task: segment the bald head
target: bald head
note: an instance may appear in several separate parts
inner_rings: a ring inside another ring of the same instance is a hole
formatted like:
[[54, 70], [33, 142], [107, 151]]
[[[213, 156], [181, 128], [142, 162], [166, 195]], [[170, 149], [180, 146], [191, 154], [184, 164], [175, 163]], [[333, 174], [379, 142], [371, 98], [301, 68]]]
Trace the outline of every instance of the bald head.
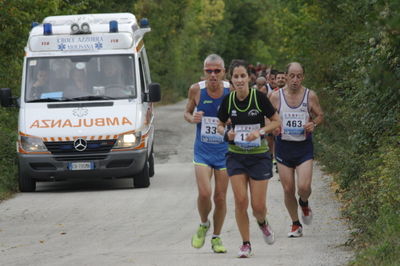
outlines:
[[303, 80], [304, 80], [304, 69], [300, 63], [296, 62], [291, 62], [293, 63], [288, 64], [287, 69], [287, 83], [286, 83], [289, 89], [296, 90], [297, 90], [301, 89]]
[[292, 62], [288, 64], [287, 67], [287, 72], [288, 74], [291, 69], [300, 70], [301, 70], [303, 75], [305, 72], [305, 70], [303, 66], [298, 62]]

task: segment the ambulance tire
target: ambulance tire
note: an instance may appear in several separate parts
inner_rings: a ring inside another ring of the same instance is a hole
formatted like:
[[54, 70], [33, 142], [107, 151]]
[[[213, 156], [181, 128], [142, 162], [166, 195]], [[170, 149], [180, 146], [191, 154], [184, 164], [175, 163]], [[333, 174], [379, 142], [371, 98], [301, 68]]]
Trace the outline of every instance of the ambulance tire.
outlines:
[[148, 160], [149, 164], [149, 177], [153, 177], [155, 173], [154, 168], [154, 156], [153, 149], [152, 149]]
[[22, 172], [19, 172], [18, 177], [19, 190], [22, 192], [35, 192], [36, 188], [36, 180], [32, 178], [31, 177], [21, 173]]
[[143, 168], [141, 172], [135, 175], [133, 179], [134, 187], [137, 188], [145, 188], [149, 187], [150, 183], [149, 176], [149, 163], [147, 159], [146, 161]]

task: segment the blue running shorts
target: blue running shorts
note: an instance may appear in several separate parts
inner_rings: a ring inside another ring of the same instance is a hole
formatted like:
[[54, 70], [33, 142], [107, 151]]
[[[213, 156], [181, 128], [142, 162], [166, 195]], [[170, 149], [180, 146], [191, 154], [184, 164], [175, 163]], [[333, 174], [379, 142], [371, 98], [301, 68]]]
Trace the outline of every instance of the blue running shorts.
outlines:
[[217, 170], [226, 170], [226, 164], [225, 153], [216, 153], [218, 152], [213, 153], [209, 153], [207, 154], [203, 152], [194, 152], [194, 157], [193, 162], [196, 166], [197, 165], [207, 166]]
[[288, 141], [282, 140], [278, 136], [275, 140], [275, 159], [280, 163], [290, 168], [295, 168], [304, 162], [309, 160], [314, 159], [314, 153], [312, 139], [308, 138], [304, 141]]

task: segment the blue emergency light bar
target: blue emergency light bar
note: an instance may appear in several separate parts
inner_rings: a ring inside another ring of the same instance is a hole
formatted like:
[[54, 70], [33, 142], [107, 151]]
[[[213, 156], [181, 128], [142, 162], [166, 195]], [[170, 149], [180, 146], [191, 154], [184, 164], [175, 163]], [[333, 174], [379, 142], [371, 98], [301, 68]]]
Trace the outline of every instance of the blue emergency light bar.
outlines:
[[149, 22], [147, 18], [142, 18], [140, 21], [140, 27], [143, 28], [149, 27]]
[[39, 22], [32, 22], [31, 24], [31, 28], [33, 28], [39, 25]]
[[112, 33], [118, 32], [118, 22], [114, 20], [113, 20], [109, 22], [109, 32]]
[[43, 34], [46, 35], [52, 35], [52, 24], [48, 23], [44, 23], [43, 26]]

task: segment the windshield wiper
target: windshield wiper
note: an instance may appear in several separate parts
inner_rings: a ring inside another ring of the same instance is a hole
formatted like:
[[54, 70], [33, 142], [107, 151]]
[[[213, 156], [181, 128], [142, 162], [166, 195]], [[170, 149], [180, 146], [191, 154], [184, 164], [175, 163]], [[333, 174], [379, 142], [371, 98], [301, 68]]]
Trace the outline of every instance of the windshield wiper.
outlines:
[[89, 100], [114, 100], [115, 98], [107, 96], [95, 96], [91, 95], [93, 96], [85, 96], [70, 98], [69, 98], [65, 100], [72, 101]]
[[38, 99], [27, 101], [28, 103], [39, 102], [57, 102], [66, 100], [63, 98], [41, 98], [43, 99]]

